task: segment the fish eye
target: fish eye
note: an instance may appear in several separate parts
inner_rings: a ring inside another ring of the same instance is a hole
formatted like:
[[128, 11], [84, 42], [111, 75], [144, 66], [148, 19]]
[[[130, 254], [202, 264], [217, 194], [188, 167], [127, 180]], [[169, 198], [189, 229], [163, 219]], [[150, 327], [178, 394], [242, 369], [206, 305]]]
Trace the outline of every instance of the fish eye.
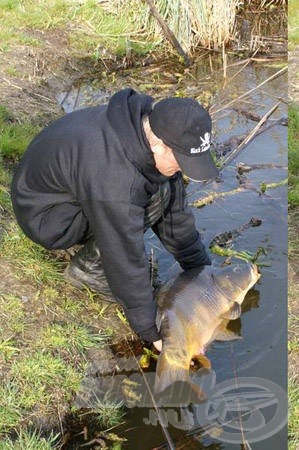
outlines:
[[242, 267], [239, 265], [238, 265], [234, 267], [233, 270], [236, 274], [237, 272], [237, 274], [242, 272]]

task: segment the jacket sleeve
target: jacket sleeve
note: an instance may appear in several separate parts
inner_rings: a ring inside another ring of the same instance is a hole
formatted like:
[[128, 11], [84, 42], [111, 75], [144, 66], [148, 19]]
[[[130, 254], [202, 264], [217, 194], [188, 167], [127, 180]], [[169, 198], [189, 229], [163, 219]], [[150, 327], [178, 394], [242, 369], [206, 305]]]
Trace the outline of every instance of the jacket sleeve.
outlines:
[[185, 204], [185, 190], [182, 175], [178, 174], [170, 179], [171, 193], [170, 205], [164, 214], [163, 218], [152, 227], [164, 246], [174, 257], [179, 263], [184, 270], [186, 270], [203, 265], [211, 265], [211, 261], [202, 242], [199, 234], [195, 226], [195, 219], [190, 207]]
[[134, 331], [145, 341], [152, 342], [160, 339], [155, 323], [156, 315], [156, 307], [151, 286], [148, 263], [145, 250], [143, 237], [144, 213], [144, 208], [129, 203], [119, 202], [88, 201], [84, 206], [84, 210], [89, 222], [101, 254], [104, 271], [110, 288], [117, 300], [123, 307], [127, 318]]

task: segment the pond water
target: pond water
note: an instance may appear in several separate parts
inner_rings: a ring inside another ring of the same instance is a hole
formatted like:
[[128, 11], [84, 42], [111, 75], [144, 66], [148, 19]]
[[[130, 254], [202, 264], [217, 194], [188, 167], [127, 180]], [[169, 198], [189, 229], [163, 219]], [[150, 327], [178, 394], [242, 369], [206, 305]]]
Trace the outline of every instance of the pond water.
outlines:
[[[239, 184], [236, 174], [236, 164], [242, 162], [249, 165], [256, 164], [274, 164], [278, 167], [253, 170], [246, 174], [248, 186], [257, 190], [247, 189], [242, 192], [215, 201], [214, 203], [194, 211], [198, 228], [207, 247], [215, 236], [226, 231], [237, 229], [246, 223], [254, 216], [262, 220], [261, 226], [247, 229], [234, 241], [234, 249], [255, 252], [258, 247], [264, 247], [267, 252], [265, 259], [271, 266], [260, 269], [262, 274], [253, 294], [248, 294], [249, 302], [248, 311], [241, 316], [241, 327], [243, 339], [232, 343], [214, 342], [208, 350], [207, 356], [211, 359], [218, 383], [237, 377], [257, 377], [272, 381], [286, 390], [287, 382], [287, 202], [287, 187], [283, 186], [267, 191], [264, 196], [258, 194], [260, 183], [275, 183], [285, 179], [287, 175], [287, 128], [278, 124], [254, 139], [222, 172], [222, 181], [210, 183], [204, 186], [191, 182], [188, 188], [190, 202], [205, 196], [209, 192], [224, 192], [237, 188]], [[272, 97], [287, 95], [285, 77], [280, 77], [267, 85], [262, 91], [258, 91], [246, 99], [250, 102], [241, 106], [254, 112], [262, 116], [275, 102]], [[245, 69], [243, 75], [227, 86], [224, 92], [228, 99], [240, 95], [269, 77], [276, 69], [259, 65]], [[218, 141], [224, 140], [230, 135], [244, 134], [256, 125], [233, 111], [226, 111], [225, 115], [219, 119], [215, 116], [215, 133]], [[161, 277], [165, 280], [180, 269], [151, 234], [148, 238], [149, 245], [154, 247], [158, 257]], [[287, 448], [286, 434], [284, 430], [271, 437], [251, 445], [253, 449], [269, 450], [273, 448], [282, 449]], [[281, 117], [287, 115], [286, 104], [281, 104], [273, 117]], [[241, 446], [222, 443], [220, 447], [216, 445], [207, 448], [236, 449]], [[224, 257], [212, 255], [213, 265], [223, 264]], [[143, 434], [151, 433], [144, 426]], [[134, 449], [146, 448], [136, 445]], [[203, 448], [200, 443], [196, 448]]]
[[[268, 166], [247, 172], [244, 191], [217, 200], [213, 203], [200, 209], [193, 208], [197, 226], [207, 247], [213, 238], [218, 234], [241, 227], [254, 216], [262, 220], [261, 226], [246, 229], [234, 241], [233, 248], [237, 250], [247, 250], [254, 253], [260, 247], [264, 247], [267, 253], [264, 258], [271, 266], [261, 268], [262, 275], [256, 287], [246, 298], [247, 307], [238, 324], [243, 338], [233, 342], [213, 342], [206, 354], [211, 360], [217, 383], [242, 377], [256, 377], [273, 382], [286, 391], [287, 387], [287, 191], [286, 185], [267, 190], [264, 194], [259, 194], [260, 183], [277, 183], [287, 178], [287, 127], [276, 124], [250, 142], [221, 172], [221, 181], [206, 184], [190, 182], [187, 189], [189, 203], [211, 192], [224, 192], [240, 187], [235, 164], [242, 162], [249, 165], [264, 164]], [[203, 90], [213, 105], [214, 139], [216, 146], [232, 136], [246, 135], [257, 124], [233, 108], [238, 107], [262, 117], [280, 98], [287, 99], [287, 75], [279, 76], [228, 108], [216, 113], [220, 107], [258, 85], [279, 70], [277, 63], [261, 62], [247, 65], [236, 77], [232, 78], [241, 66], [230, 66], [224, 80], [221, 62], [218, 57], [207, 56], [185, 73], [181, 71], [179, 88], [184, 94], [206, 99]], [[258, 442], [250, 443], [248, 447], [221, 441], [221, 434], [218, 439], [199, 433], [189, 437], [184, 430], [170, 426], [169, 431], [178, 449], [230, 449], [251, 448], [257, 450], [287, 449], [286, 428]], [[125, 449], [148, 450], [161, 446], [165, 439], [160, 426], [147, 425], [144, 421], [149, 415], [149, 411], [141, 408], [128, 409], [125, 425], [115, 431], [128, 439]], [[82, 86], [78, 95], [78, 87], [60, 94], [59, 101], [66, 107], [66, 111], [93, 103], [105, 102], [112, 92], [101, 90], [96, 86]], [[163, 248], [155, 236], [149, 230], [145, 237], [147, 252], [153, 249], [158, 262], [160, 279], [164, 282], [180, 270], [174, 260]], [[166, 72], [167, 88], [152, 86], [146, 91], [157, 97], [173, 95], [178, 87], [178, 81], [169, 81]], [[287, 106], [282, 100], [268, 122], [287, 116]], [[213, 265], [221, 265], [225, 258], [212, 254]], [[124, 87], [132, 85], [127, 76], [119, 82]], [[268, 421], [272, 412], [265, 408], [264, 415]], [[161, 87], [165, 81], [160, 71], [159, 80]], [[197, 414], [194, 407], [192, 413]]]

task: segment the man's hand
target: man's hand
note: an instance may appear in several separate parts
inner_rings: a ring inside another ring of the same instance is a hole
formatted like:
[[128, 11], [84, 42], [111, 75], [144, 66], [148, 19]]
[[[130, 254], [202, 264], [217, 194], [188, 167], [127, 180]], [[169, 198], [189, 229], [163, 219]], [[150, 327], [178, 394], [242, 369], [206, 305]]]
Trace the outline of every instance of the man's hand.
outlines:
[[160, 338], [160, 340], [153, 342], [153, 345], [156, 349], [157, 350], [160, 352], [162, 351], [162, 341]]

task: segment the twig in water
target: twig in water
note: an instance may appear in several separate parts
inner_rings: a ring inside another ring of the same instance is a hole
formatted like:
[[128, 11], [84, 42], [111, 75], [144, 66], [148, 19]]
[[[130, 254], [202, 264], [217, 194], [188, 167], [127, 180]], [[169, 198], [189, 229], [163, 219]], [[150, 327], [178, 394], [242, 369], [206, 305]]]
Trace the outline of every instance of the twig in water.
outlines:
[[267, 189], [271, 189], [285, 185], [288, 183], [288, 179], [285, 179], [279, 182], [273, 183], [261, 183], [260, 186], [260, 193], [265, 193]]
[[245, 138], [228, 156], [228, 157], [223, 160], [221, 164], [221, 169], [226, 165], [234, 158], [235, 158], [238, 153], [243, 147], [249, 143], [256, 134], [263, 124], [264, 124], [277, 108], [280, 104], [281, 103], [280, 101], [274, 105], [261, 119], [258, 123], [250, 132]]
[[259, 51], [260, 47], [258, 47], [250, 58], [247, 58], [245, 63], [232, 77], [229, 81], [230, 82], [244, 70], [247, 66], [249, 64], [252, 62], [254, 57], [258, 51]]
[[213, 116], [217, 113], [229, 107], [233, 104], [240, 101], [243, 98], [247, 96], [262, 86], [276, 78], [281, 75], [287, 71], [287, 67], [284, 67], [271, 76], [267, 79], [262, 82], [258, 85], [243, 94], [237, 98], [236, 98], [232, 100], [222, 107], [217, 110], [213, 111], [212, 110], [213, 107], [211, 107], [210, 112], [211, 116]]
[[229, 191], [223, 192], [216, 192], [212, 193], [205, 197], [201, 199], [199, 199], [193, 202], [189, 203], [189, 206], [194, 206], [192, 207], [200, 208], [209, 204], [213, 202], [217, 199], [220, 198], [224, 198], [224, 197], [245, 191], [245, 189], [241, 187]]
[[240, 114], [244, 116], [248, 119], [253, 121], [258, 122], [261, 120], [261, 117], [258, 115], [251, 112], [246, 109], [244, 109], [240, 107], [234, 107], [233, 110]]
[[287, 167], [279, 164], [256, 164], [248, 165], [241, 162], [237, 164], [237, 171], [241, 176], [243, 173], [247, 173], [253, 170], [260, 169], [273, 169], [277, 168], [282, 169], [287, 169]]
[[77, 92], [75, 100], [73, 107], [73, 111], [74, 110], [76, 109], [79, 97], [81, 86], [79, 86], [77, 90]]

